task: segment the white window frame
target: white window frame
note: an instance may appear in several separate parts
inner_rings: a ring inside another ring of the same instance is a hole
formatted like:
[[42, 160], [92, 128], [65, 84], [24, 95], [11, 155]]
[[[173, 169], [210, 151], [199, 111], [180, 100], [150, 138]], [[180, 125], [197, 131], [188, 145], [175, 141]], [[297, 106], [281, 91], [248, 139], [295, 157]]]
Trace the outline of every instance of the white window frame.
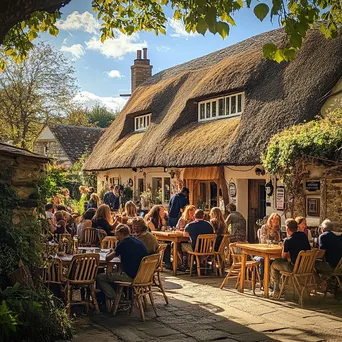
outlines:
[[170, 200], [165, 201], [165, 179], [169, 179], [170, 181], [170, 199], [171, 197], [171, 177], [164, 174], [153, 173], [153, 174], [148, 175], [152, 178], [150, 178], [151, 182], [151, 191], [153, 192], [152, 186], [153, 180], [151, 179], [156, 178], [162, 178], [162, 204], [164, 205], [168, 205], [169, 201]]
[[137, 116], [134, 118], [134, 130], [135, 132], [139, 132], [147, 130], [151, 122], [151, 113], [148, 114]]
[[[239, 116], [243, 113], [245, 105], [245, 92], [241, 92], [215, 98], [214, 98], [203, 101], [198, 102], [198, 122], [208, 121], [226, 118], [234, 117]], [[224, 115], [219, 116], [219, 100], [223, 99], [224, 106], [223, 111]], [[232, 99], [235, 98], [236, 104], [235, 103], [236, 108], [236, 112], [232, 114]], [[238, 112], [238, 96], [241, 95], [241, 111]], [[204, 105], [204, 118], [201, 118], [201, 105]], [[229, 110], [227, 114], [226, 107], [227, 99], [229, 99]], [[213, 116], [213, 103], [217, 103], [216, 104], [215, 116]], [[209, 114], [207, 109], [209, 108]]]

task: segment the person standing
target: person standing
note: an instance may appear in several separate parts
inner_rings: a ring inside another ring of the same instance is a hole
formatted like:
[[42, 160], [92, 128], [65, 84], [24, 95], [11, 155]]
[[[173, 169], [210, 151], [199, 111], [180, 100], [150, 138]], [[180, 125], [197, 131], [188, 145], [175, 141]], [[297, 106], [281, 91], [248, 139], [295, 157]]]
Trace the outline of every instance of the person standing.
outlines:
[[172, 196], [169, 202], [169, 226], [173, 227], [177, 227], [176, 226], [181, 215], [186, 205], [189, 205], [189, 189], [185, 187], [183, 187], [180, 192]]
[[120, 207], [120, 190], [118, 185], [113, 185], [110, 187], [110, 191], [106, 192], [104, 196], [104, 204], [107, 204], [110, 208], [111, 211], [118, 211]]

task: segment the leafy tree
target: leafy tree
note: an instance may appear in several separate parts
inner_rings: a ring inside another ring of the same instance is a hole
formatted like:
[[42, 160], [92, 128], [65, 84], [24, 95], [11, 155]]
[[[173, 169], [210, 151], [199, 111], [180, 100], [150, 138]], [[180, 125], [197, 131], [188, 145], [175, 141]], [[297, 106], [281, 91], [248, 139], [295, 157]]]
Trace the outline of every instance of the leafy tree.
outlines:
[[50, 121], [55, 121], [62, 118], [65, 114], [72, 98], [76, 90], [74, 74], [74, 70], [66, 58], [52, 47], [52, 46], [40, 43], [31, 50], [27, 59], [18, 65], [9, 57], [1, 55], [8, 63], [4, 71], [0, 75], [0, 126], [1, 124], [0, 137], [0, 141], [9, 141], [14, 144], [22, 147], [31, 148], [34, 139], [41, 129], [43, 125]]
[[102, 106], [98, 103], [96, 103], [88, 114], [88, 122], [93, 126], [104, 128], [109, 127], [112, 122], [117, 114], [110, 111], [104, 106]]
[[[317, 23], [322, 33], [327, 38], [336, 37], [341, 26], [342, 20], [342, 0], [272, 0], [267, 3], [254, 0], [213, 0], [209, 1], [203, 0], [186, 1], [180, 0], [122, 0], [118, 1], [108, 0], [92, 0], [92, 6], [94, 11], [102, 21], [101, 36], [102, 41], [114, 37], [115, 29], [127, 34], [142, 30], [153, 31], [157, 34], [165, 34], [167, 19], [165, 12], [167, 6], [171, 7], [173, 12], [173, 18], [184, 22], [187, 32], [197, 32], [204, 35], [208, 31], [214, 34], [218, 33], [223, 38], [229, 35], [230, 27], [236, 25], [233, 17], [235, 12], [245, 7], [252, 9], [256, 17], [262, 21], [266, 18], [277, 21], [284, 27], [289, 39], [289, 46], [280, 50], [272, 43], [264, 45], [264, 53], [265, 57], [279, 61], [292, 59], [296, 51], [300, 48], [308, 30]], [[27, 0], [23, 6], [23, 0], [3, 0], [2, 5], [0, 35], [0, 43], [2, 43], [7, 54], [18, 60], [25, 58], [27, 52], [32, 46], [32, 40], [37, 37], [40, 31], [47, 32], [53, 35], [58, 35], [58, 30], [54, 23], [60, 16], [60, 8], [72, 0]], [[0, 63], [0, 68], [5, 65]]]
[[77, 126], [92, 126], [90, 122], [89, 121], [89, 110], [80, 106], [73, 107], [75, 108], [70, 109], [66, 116], [65, 120], [63, 120], [63, 123], [70, 125]]

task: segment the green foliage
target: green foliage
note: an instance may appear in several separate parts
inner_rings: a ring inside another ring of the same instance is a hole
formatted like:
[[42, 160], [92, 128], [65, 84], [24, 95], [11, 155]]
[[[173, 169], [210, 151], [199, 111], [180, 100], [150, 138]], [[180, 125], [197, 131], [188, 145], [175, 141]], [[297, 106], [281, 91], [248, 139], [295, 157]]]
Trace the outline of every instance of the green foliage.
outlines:
[[108, 128], [115, 118], [117, 114], [110, 111], [104, 106], [102, 106], [98, 103], [96, 103], [88, 114], [88, 121], [91, 126], [101, 127], [102, 128]]
[[[322, 33], [327, 38], [333, 38], [337, 36], [342, 23], [342, 2], [338, 0], [314, 0], [310, 1], [296, 0], [287, 1], [283, 0], [270, 0], [268, 4], [250, 0], [232, 0], [228, 1], [214, 0], [209, 1], [201, 0], [188, 1], [178, 0], [122, 0], [118, 1], [100, 0], [92, 0], [92, 7], [98, 18], [102, 23], [101, 28], [101, 39], [103, 43], [106, 39], [115, 37], [116, 30], [129, 35], [141, 30], [152, 31], [156, 34], [166, 34], [167, 18], [165, 12], [167, 8], [172, 8], [174, 19], [184, 21], [186, 32], [197, 32], [204, 35], [208, 31], [214, 34], [218, 33], [223, 39], [229, 34], [230, 26], [236, 25], [233, 17], [235, 12], [245, 7], [250, 8], [255, 4], [253, 9], [255, 16], [262, 21], [268, 16], [272, 22], [275, 16], [280, 25], [284, 27], [289, 39], [289, 47], [264, 56], [279, 62], [293, 58], [296, 51], [300, 49], [307, 32], [314, 24], [318, 24]], [[59, 11], [52, 14], [44, 12], [34, 12], [26, 21], [19, 23], [9, 31], [4, 42], [4, 51], [18, 62], [27, 56], [27, 52], [32, 46], [31, 41], [37, 36], [40, 31], [47, 31], [53, 35], [59, 34], [55, 24], [56, 19], [60, 17]], [[0, 67], [4, 65], [4, 60], [0, 60]]]
[[[2, 335], [5, 333], [9, 335], [8, 341], [37, 341], [38, 336], [40, 341], [54, 341], [64, 339], [69, 339], [71, 336], [71, 322], [67, 315], [62, 302], [53, 296], [49, 290], [43, 287], [33, 290], [22, 288], [17, 285], [0, 292], [0, 301], [6, 305], [3, 309], [6, 316], [6, 321], [1, 321], [1, 310], [0, 313], [0, 330]], [[0, 340], [4, 337], [0, 335]], [[12, 319], [10, 321], [9, 314]]]
[[268, 145], [266, 154], [262, 155], [262, 159], [265, 169], [272, 174], [280, 176], [284, 178], [289, 177], [293, 174], [296, 164], [305, 161], [314, 159], [324, 163], [328, 160], [333, 163], [339, 160], [341, 155], [342, 141], [342, 109], [336, 109], [323, 118], [318, 118], [315, 120], [302, 124], [294, 126], [272, 137]]
[[6, 341], [10, 340], [10, 336], [14, 334], [16, 331], [16, 326], [18, 325], [17, 316], [13, 314], [13, 313], [8, 307], [5, 300], [3, 300], [0, 306], [0, 329], [1, 333], [0, 338], [1, 341]]

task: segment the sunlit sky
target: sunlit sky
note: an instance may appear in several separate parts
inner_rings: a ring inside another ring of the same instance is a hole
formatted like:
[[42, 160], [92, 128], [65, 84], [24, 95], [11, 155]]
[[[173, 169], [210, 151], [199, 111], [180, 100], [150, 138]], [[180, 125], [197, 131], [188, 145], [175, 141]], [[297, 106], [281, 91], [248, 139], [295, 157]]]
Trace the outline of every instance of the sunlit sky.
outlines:
[[128, 99], [118, 95], [130, 93], [130, 67], [136, 57], [136, 50], [144, 47], [148, 47], [148, 56], [153, 66], [153, 74], [170, 67], [223, 48], [258, 34], [278, 27], [277, 22], [271, 23], [268, 18], [261, 22], [255, 17], [251, 9], [244, 9], [239, 11], [233, 16], [237, 25], [231, 28], [230, 34], [224, 41], [220, 36], [208, 33], [204, 36], [197, 34], [189, 34], [185, 32], [183, 22], [172, 19], [172, 11], [167, 9], [166, 14], [169, 19], [166, 34], [157, 36], [151, 32], [141, 32], [128, 36], [118, 33], [116, 37], [101, 43], [99, 30], [100, 24], [91, 8], [91, 0], [73, 0], [61, 10], [62, 16], [57, 25], [60, 31], [58, 37], [53, 37], [47, 34], [43, 34], [40, 39], [53, 45], [70, 59], [75, 66], [80, 92], [75, 99], [82, 102], [90, 108], [96, 101], [105, 105], [110, 109], [115, 111], [121, 109]]

